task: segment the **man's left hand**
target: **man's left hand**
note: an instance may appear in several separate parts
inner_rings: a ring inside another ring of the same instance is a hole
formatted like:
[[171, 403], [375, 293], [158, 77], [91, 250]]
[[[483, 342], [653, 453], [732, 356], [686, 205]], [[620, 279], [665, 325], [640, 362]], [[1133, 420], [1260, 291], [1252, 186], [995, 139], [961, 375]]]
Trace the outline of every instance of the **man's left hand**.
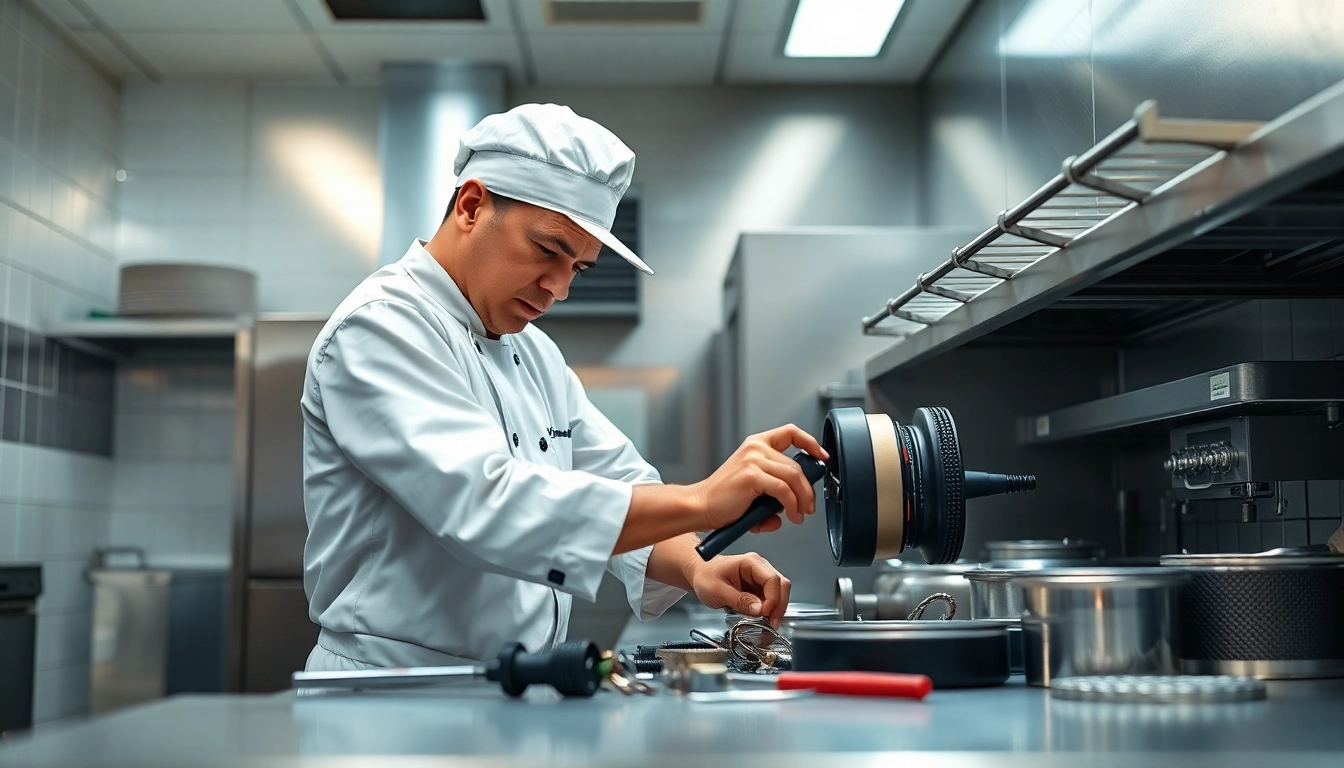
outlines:
[[744, 615], [767, 617], [773, 627], [778, 628], [789, 602], [791, 583], [766, 560], [755, 552], [742, 555], [721, 555], [699, 564], [691, 578], [692, 589], [703, 604], [712, 608], [730, 608]]

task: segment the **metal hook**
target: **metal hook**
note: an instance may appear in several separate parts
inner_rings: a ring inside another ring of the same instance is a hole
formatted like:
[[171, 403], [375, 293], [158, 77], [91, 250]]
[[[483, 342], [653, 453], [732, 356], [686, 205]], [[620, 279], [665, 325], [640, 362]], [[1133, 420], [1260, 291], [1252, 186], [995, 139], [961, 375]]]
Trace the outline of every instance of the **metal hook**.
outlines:
[[938, 620], [950, 620], [954, 618], [956, 611], [956, 602], [954, 597], [947, 593], [940, 592], [931, 595], [922, 600], [908, 616], [907, 619], [912, 621], [921, 620], [926, 609], [933, 603], [939, 601], [945, 602], [948, 607], [948, 611]]

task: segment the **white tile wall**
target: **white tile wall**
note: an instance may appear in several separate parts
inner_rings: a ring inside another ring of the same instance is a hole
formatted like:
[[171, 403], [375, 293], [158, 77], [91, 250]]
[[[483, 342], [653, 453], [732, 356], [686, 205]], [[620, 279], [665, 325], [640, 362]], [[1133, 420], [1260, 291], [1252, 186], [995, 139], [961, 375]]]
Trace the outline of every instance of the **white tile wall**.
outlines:
[[[91, 309], [112, 307], [115, 281], [113, 175], [117, 166], [119, 89], [67, 47], [23, 2], [0, 0], [0, 319], [42, 333], [52, 322], [81, 317]], [[42, 564], [46, 590], [38, 604], [38, 646], [33, 716], [39, 724], [87, 710], [90, 590], [82, 575], [91, 549], [107, 541], [112, 465], [107, 459], [28, 445], [0, 443], [0, 563], [37, 562]]]
[[175, 261], [218, 263], [249, 268], [259, 274], [259, 305], [262, 310], [329, 312], [356, 284], [376, 268], [382, 197], [377, 144], [379, 92], [372, 88], [282, 87], [238, 83], [173, 86], [131, 85], [123, 102], [123, 157], [129, 180], [121, 187], [118, 249], [122, 262]]
[[114, 455], [116, 472], [113, 482], [110, 542], [141, 547], [156, 567], [227, 567], [229, 560], [233, 470], [232, 456], [234, 403], [231, 360], [187, 361], [168, 359], [125, 362], [118, 371]]

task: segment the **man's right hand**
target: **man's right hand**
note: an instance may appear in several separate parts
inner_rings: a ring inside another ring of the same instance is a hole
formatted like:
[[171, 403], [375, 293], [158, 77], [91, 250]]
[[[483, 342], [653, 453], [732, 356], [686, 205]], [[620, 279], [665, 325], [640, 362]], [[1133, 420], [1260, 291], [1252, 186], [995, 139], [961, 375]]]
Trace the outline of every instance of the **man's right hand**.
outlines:
[[[815, 494], [812, 486], [796, 462], [782, 452], [789, 447], [797, 447], [815, 458], [826, 459], [827, 454], [813, 437], [794, 425], [791, 424], [748, 437], [725, 463], [707, 479], [690, 487], [698, 497], [705, 521], [702, 530], [716, 529], [729, 524], [741, 517], [755, 499], [761, 496], [771, 496], [781, 503], [784, 515], [794, 524], [801, 524], [805, 516], [815, 512]], [[752, 532], [776, 531], [783, 523], [778, 515], [768, 518]]]

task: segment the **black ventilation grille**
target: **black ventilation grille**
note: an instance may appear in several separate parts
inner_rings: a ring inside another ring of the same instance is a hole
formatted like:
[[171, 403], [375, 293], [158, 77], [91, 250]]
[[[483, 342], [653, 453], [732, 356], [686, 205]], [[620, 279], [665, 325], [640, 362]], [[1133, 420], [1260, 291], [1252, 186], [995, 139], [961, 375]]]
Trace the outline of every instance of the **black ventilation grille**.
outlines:
[[698, 0], [604, 0], [595, 2], [591, 0], [553, 0], [548, 3], [550, 22], [555, 24], [701, 24], [703, 3]]
[[335, 19], [349, 21], [482, 21], [487, 20], [480, 0], [325, 0]]
[[[547, 317], [622, 317], [637, 318], [639, 314], [639, 301], [640, 271], [605, 245], [601, 250], [596, 263], [573, 280], [567, 301], [558, 303], [547, 313]], [[628, 197], [619, 203], [611, 230], [614, 235], [638, 254], [640, 250], [639, 227], [639, 203], [636, 198]]]

